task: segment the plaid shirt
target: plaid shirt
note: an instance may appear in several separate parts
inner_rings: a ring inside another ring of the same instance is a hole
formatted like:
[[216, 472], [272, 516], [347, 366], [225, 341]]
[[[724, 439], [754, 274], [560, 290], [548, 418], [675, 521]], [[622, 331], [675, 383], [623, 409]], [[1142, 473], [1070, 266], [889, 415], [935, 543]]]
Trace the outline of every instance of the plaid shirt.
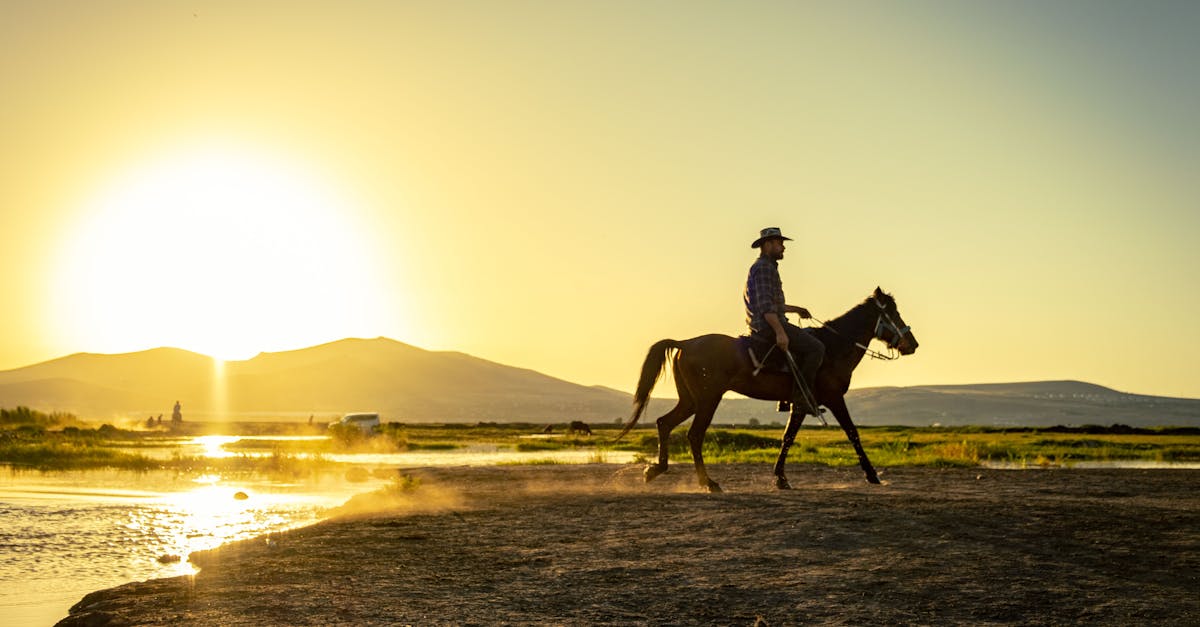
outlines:
[[775, 312], [780, 316], [781, 321], [785, 320], [784, 313], [785, 299], [777, 261], [761, 255], [750, 268], [744, 293], [744, 299], [746, 310], [746, 320], [752, 332], [760, 332], [768, 328], [764, 318], [764, 313]]

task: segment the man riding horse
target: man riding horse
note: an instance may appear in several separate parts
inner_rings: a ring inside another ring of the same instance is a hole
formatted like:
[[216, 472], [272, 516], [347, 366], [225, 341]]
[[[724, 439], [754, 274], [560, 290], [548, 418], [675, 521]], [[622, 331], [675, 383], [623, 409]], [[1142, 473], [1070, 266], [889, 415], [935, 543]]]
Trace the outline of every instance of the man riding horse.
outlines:
[[[795, 399], [796, 405], [783, 434], [779, 456], [774, 467], [775, 485], [782, 490], [790, 487], [784, 472], [787, 454], [807, 413], [816, 415], [817, 406], [827, 407], [844, 431], [870, 483], [881, 482], [864, 449], [845, 402], [853, 372], [866, 355], [892, 359], [867, 347], [875, 339], [902, 355], [911, 355], [919, 344], [898, 310], [894, 297], [877, 287], [868, 297], [843, 314], [807, 332], [786, 322], [788, 312], [811, 317], [805, 308], [786, 305], [776, 263], [783, 257], [785, 238], [778, 228], [764, 228], [752, 247], [763, 249], [760, 257], [750, 269], [745, 294], [748, 321], [754, 334], [766, 340], [769, 352], [795, 353], [797, 365], [790, 374], [760, 367], [741, 339], [719, 334], [707, 334], [684, 340], [662, 339], [650, 346], [641, 368], [630, 418], [617, 436], [618, 440], [632, 430], [648, 406], [653, 388], [668, 364], [674, 377], [678, 400], [672, 409], [657, 419], [658, 459], [645, 467], [644, 479], [650, 481], [668, 470], [671, 431], [694, 416], [687, 435], [699, 485], [712, 492], [720, 491], [719, 485], [708, 477], [703, 458], [703, 440], [724, 394], [729, 390], [759, 400], [784, 401]], [[813, 402], [807, 402], [807, 396], [797, 383], [800, 379], [807, 383]]]
[[[806, 308], [786, 304], [777, 262], [784, 257], [785, 241], [792, 241], [775, 226], [761, 229], [759, 238], [752, 243], [751, 247], [760, 249], [760, 255], [750, 268], [744, 293], [746, 320], [753, 338], [762, 346], [776, 346], [780, 353], [791, 351], [800, 370], [797, 375], [802, 377], [809, 390], [814, 390], [816, 374], [824, 358], [825, 348], [821, 341], [786, 319], [786, 313], [794, 313], [805, 319], [812, 317]], [[801, 389], [793, 389], [791, 401], [794, 413], [818, 416], [817, 408], [813, 407]]]

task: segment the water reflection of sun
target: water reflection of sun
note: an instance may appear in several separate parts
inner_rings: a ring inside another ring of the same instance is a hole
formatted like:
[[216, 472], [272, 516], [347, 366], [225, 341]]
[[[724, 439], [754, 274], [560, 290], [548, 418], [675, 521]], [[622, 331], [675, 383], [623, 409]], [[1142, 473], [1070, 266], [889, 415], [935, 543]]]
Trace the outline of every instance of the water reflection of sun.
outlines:
[[[164, 498], [159, 507], [147, 512], [147, 519], [139, 522], [156, 530], [159, 558], [170, 560], [177, 556], [180, 560], [167, 564], [170, 574], [192, 574], [196, 570], [187, 560], [191, 552], [207, 550], [227, 542], [250, 538], [307, 521], [296, 521], [294, 497], [252, 492], [235, 485], [222, 484], [220, 478], [214, 475], [203, 475], [195, 479], [197, 487], [189, 491], [174, 494]], [[319, 513], [319, 508], [312, 508], [314, 519]]]
[[206, 458], [225, 458], [234, 456], [235, 454], [225, 449], [224, 446], [240, 440], [240, 436], [214, 435], [200, 436], [193, 439], [193, 444], [201, 446], [202, 448], [200, 455]]

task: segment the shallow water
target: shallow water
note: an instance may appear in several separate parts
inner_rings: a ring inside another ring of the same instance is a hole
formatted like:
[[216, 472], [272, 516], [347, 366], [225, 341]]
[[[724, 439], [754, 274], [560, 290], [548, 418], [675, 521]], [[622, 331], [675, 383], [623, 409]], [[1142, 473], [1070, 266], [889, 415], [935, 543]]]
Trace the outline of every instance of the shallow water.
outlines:
[[[139, 472], [110, 470], [52, 472], [16, 471], [0, 466], [0, 607], [0, 625], [50, 625], [66, 616], [69, 608], [89, 592], [137, 580], [193, 574], [187, 554], [229, 542], [262, 536], [315, 522], [355, 494], [379, 488], [387, 482], [377, 479], [354, 484], [343, 479], [348, 467], [406, 467], [551, 462], [556, 463], [631, 462], [633, 453], [572, 450], [519, 452], [493, 446], [478, 446], [452, 450], [388, 454], [339, 454], [323, 456], [341, 468], [299, 484], [259, 478], [186, 475], [172, 471]], [[218, 457], [272, 454], [225, 450], [224, 446], [245, 438], [235, 436], [207, 436], [173, 442], [169, 446], [135, 449], [138, 454], [169, 460], [173, 455]], [[269, 437], [247, 439], [319, 439], [323, 436], [300, 436], [291, 438]], [[179, 556], [179, 561], [159, 562], [162, 556]], [[234, 498], [241, 491], [246, 499]]]
[[[216, 477], [163, 476], [169, 473], [96, 472], [32, 473], [0, 471], [0, 574], [0, 617], [9, 625], [47, 625], [65, 617], [68, 609], [87, 592], [136, 580], [194, 573], [186, 557], [193, 551], [208, 549], [226, 542], [250, 538], [316, 522], [331, 507], [337, 506], [359, 491], [376, 487], [371, 484], [349, 484], [339, 479], [297, 485], [262, 481], [226, 481]], [[177, 561], [160, 562], [166, 556], [179, 556]], [[240, 491], [248, 497], [243, 500], [234, 497]]]
[[[424, 450], [390, 453], [332, 453], [320, 455], [324, 459], [344, 464], [363, 466], [380, 466], [392, 468], [412, 468], [426, 466], [472, 466], [506, 464], [553, 463], [575, 464], [596, 462], [605, 463], [629, 463], [636, 457], [637, 453], [628, 451], [601, 451], [585, 449], [566, 449], [539, 451], [517, 451], [509, 447], [486, 444], [478, 444], [447, 450]], [[128, 452], [135, 453], [154, 459], [168, 460], [177, 455], [185, 457], [197, 456], [219, 458], [240, 456], [253, 457], [268, 457], [275, 453], [269, 449], [228, 449], [224, 447], [243, 441], [273, 442], [278, 441], [316, 441], [327, 440], [328, 436], [235, 436], [213, 435], [172, 442], [166, 446], [158, 447], [128, 448]], [[312, 457], [308, 453], [296, 452], [291, 454], [298, 458]]]

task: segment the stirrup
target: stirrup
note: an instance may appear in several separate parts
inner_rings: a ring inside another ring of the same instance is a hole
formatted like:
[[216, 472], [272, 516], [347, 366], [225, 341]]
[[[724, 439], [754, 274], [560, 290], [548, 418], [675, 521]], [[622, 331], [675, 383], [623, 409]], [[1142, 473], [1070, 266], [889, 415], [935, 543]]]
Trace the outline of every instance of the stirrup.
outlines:
[[[804, 415], [808, 416], [811, 415], [821, 420], [822, 424], [828, 425], [825, 419], [826, 409], [818, 404], [817, 404], [813, 411], [803, 411]], [[791, 409], [795, 412], [801, 412], [800, 405], [803, 404], [807, 404], [800, 401], [779, 401], [780, 411], [785, 411], [783, 408], [787, 405], [791, 404]]]
[[[773, 344], [766, 352], [761, 360], [759, 359], [751, 346], [747, 346], [747, 351], [754, 368], [751, 375], [757, 377], [766, 365], [766, 360], [768, 359], [775, 348]], [[785, 411], [781, 409], [780, 411]]]

